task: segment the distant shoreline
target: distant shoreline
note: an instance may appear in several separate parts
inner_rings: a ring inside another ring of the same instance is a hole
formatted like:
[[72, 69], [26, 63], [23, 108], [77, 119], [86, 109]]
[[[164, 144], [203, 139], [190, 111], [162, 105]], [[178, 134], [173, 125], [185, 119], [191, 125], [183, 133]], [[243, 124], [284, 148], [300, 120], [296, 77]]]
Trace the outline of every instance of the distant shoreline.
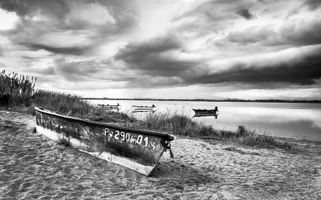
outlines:
[[187, 101], [206, 102], [256, 102], [275, 103], [321, 103], [321, 100], [291, 100], [271, 99], [254, 100], [236, 99], [225, 99], [221, 100], [209, 99], [163, 99], [143, 98], [92, 98], [88, 97], [90, 98], [81, 98], [84, 100], [126, 100], [145, 101]]

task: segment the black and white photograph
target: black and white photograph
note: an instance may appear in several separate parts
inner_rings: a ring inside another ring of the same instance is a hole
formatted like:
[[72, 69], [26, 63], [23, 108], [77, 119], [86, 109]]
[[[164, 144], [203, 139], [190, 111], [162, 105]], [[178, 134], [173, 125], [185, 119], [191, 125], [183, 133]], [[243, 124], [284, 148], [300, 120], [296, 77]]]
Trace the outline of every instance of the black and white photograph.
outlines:
[[0, 199], [7, 200], [55, 199], [176, 200], [278, 200], [321, 200], [321, 0], [0, 0]]

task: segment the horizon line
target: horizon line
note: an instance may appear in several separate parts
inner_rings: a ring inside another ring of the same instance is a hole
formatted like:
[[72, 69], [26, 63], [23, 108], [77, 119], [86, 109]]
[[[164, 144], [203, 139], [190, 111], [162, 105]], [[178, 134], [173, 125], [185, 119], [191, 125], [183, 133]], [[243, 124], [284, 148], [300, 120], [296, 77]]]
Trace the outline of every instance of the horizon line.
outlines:
[[297, 99], [293, 100], [281, 99], [239, 99], [235, 98], [221, 99], [200, 99], [196, 98], [190, 99], [185, 99], [165, 98], [117, 98], [99, 97], [84, 97], [81, 99], [92, 100], [140, 100], [145, 101], [149, 100], [160, 101], [214, 101], [218, 102], [223, 101], [228, 101], [233, 102], [231, 101], [250, 102], [306, 102], [317, 103], [321, 103], [321, 99], [319, 100], [315, 99], [311, 100], [301, 100]]

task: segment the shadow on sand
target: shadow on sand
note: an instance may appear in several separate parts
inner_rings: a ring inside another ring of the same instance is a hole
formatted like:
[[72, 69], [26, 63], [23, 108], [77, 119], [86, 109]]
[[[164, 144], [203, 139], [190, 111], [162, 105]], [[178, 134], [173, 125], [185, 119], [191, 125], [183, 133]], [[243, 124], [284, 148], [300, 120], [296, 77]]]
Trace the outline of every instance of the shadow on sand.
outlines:
[[218, 178], [214, 177], [213, 178], [213, 173], [210, 175], [207, 173], [199, 169], [194, 168], [194, 167], [182, 164], [180, 162], [173, 160], [172, 160], [168, 162], [160, 162], [152, 172], [150, 176], [158, 179], [156, 183], [157, 185], [162, 186], [173, 187], [177, 189], [184, 189], [184, 186], [195, 186], [202, 185], [210, 183], [217, 183], [219, 182]]

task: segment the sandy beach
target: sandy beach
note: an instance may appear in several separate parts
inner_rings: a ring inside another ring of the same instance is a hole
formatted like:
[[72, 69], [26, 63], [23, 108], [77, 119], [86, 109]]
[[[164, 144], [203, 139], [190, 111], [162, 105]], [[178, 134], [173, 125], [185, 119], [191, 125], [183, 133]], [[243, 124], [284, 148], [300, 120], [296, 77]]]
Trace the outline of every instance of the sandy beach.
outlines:
[[35, 117], [29, 115], [14, 112], [0, 111], [0, 199], [174, 199], [288, 199], [321, 199], [321, 145], [313, 142], [296, 141], [298, 151], [290, 152], [279, 149], [260, 149], [228, 144], [213, 140], [206, 140], [177, 137], [172, 143], [172, 148], [175, 158], [171, 159], [169, 153], [165, 153], [150, 178], [121, 166], [101, 160], [72, 148], [63, 146], [34, 131], [35, 123]]

